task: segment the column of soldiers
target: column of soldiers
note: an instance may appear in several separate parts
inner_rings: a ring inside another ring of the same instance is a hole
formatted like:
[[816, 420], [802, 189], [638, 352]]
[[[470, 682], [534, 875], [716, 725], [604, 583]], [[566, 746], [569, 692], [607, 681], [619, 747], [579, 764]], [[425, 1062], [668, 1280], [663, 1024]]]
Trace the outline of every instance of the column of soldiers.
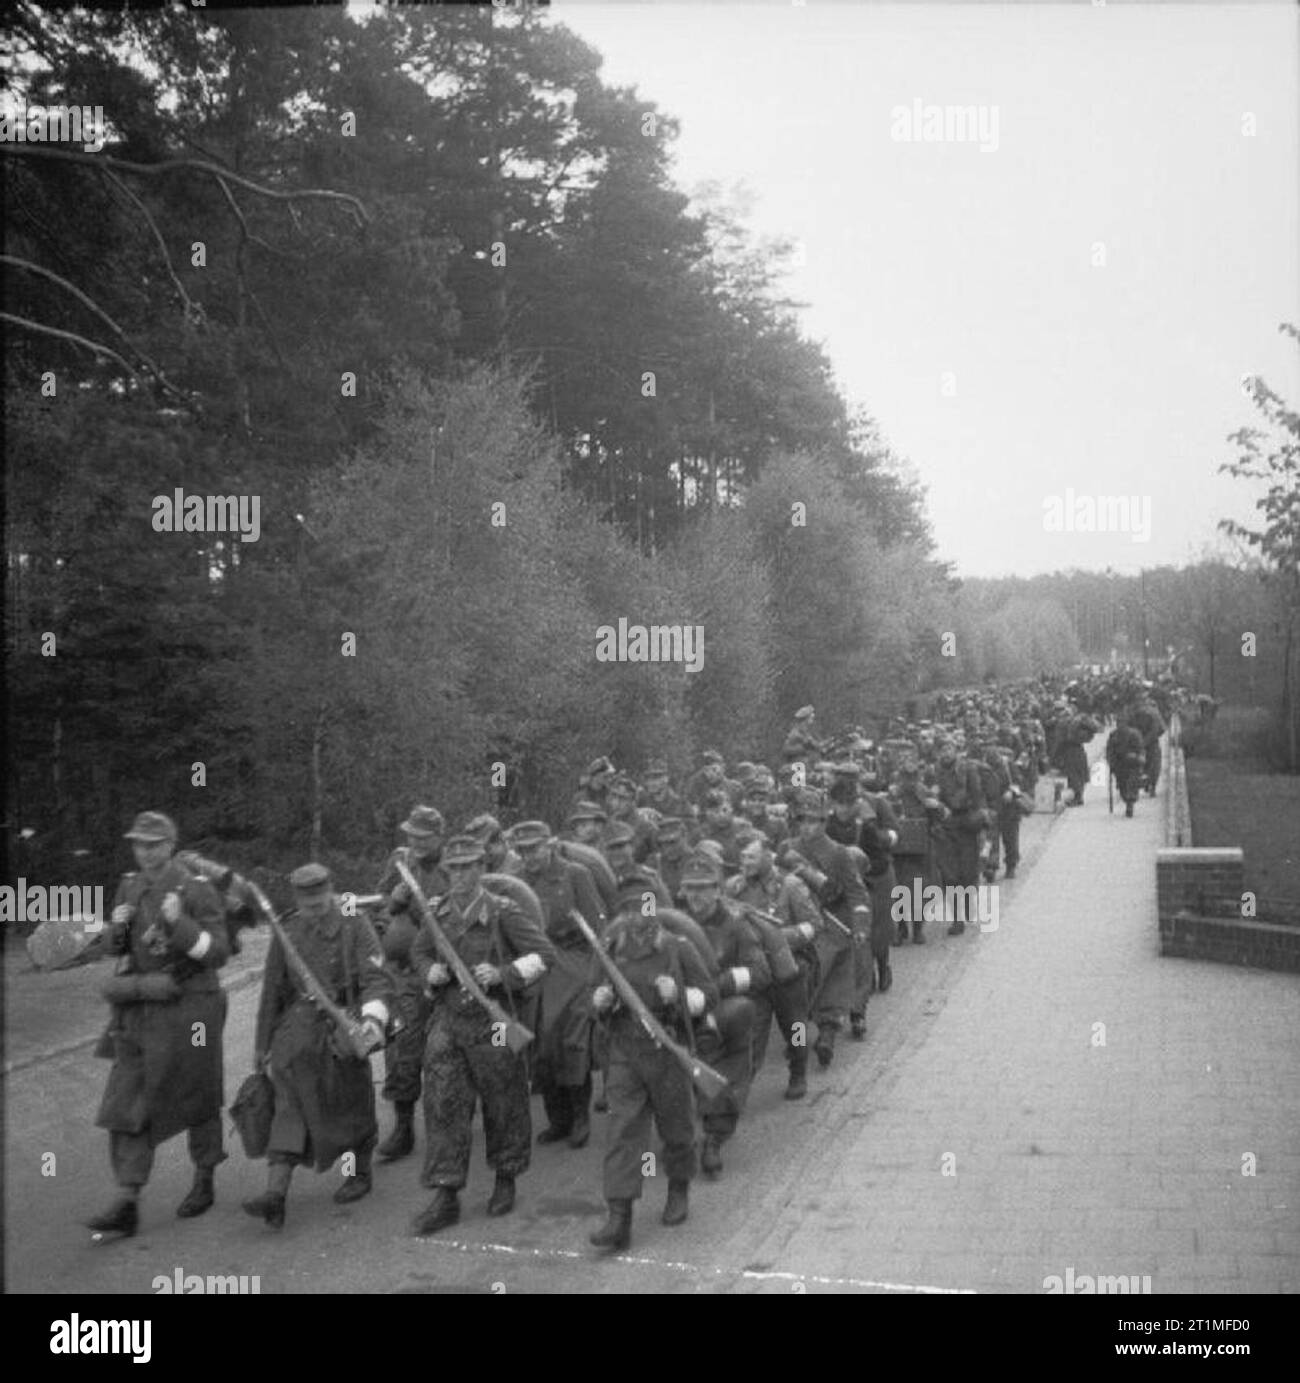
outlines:
[[[894, 921], [896, 891], [1015, 877], [1020, 825], [1040, 775], [1061, 759], [1078, 717], [1123, 713], [1108, 752], [1130, 816], [1137, 781], [1154, 791], [1164, 721], [1155, 687], [1038, 681], [933, 698], [930, 719], [882, 719], [878, 743], [857, 726], [832, 742], [818, 738], [813, 707], [801, 708], [783, 744], [784, 765], [728, 764], [710, 749], [676, 792], [665, 760], [651, 760], [638, 782], [605, 757], [587, 767], [561, 835], [541, 819], [504, 829], [494, 816], [477, 817], [450, 838], [440, 811], [417, 804], [401, 823], [402, 839], [359, 911], [316, 861], [289, 876], [294, 905], [277, 923], [266, 966], [252, 1057], [274, 1090], [266, 1192], [243, 1207], [273, 1229], [281, 1227], [294, 1166], [343, 1167], [335, 1201], [349, 1205], [372, 1190], [373, 1162], [396, 1163], [416, 1151], [418, 1104], [424, 1144], [418, 1180], [434, 1197], [413, 1222], [414, 1234], [433, 1234], [459, 1221], [476, 1108], [482, 1105], [487, 1161], [496, 1176], [486, 1213], [510, 1214], [534, 1144], [530, 1095], [540, 1094], [546, 1121], [535, 1142], [578, 1149], [589, 1141], [596, 1074], [608, 1112], [604, 1188], [610, 1215], [591, 1243], [608, 1251], [627, 1246], [652, 1121], [663, 1143], [666, 1225], [684, 1221], [696, 1172], [717, 1178], [777, 1026], [791, 1102], [807, 1096], [810, 1048], [825, 1071], [842, 1032], [865, 1039], [868, 997], [890, 991], [892, 946], [925, 943], [925, 915]], [[156, 1144], [186, 1129], [196, 1179], [177, 1213], [186, 1218], [211, 1208], [221, 1149], [221, 1040], [226, 1002], [216, 972], [267, 905], [260, 892], [222, 865], [177, 850], [174, 822], [148, 811], [128, 831], [140, 870], [122, 879], [105, 945], [124, 959], [112, 987], [113, 1019], [101, 1049], [114, 1060], [98, 1122], [107, 1129], [119, 1201], [90, 1224], [97, 1233], [135, 1234]], [[381, 1143], [368, 1048], [383, 1048], [392, 1126]], [[658, 1041], [592, 947], [592, 935], [669, 1042]], [[692, 1086], [692, 1059], [726, 1079], [702, 1095]], [[340, 1038], [339, 1012], [352, 1016], [351, 1046]], [[532, 1042], [502, 1041], [502, 1031], [532, 1033]], [[193, 1024], [204, 1024], [207, 1043], [192, 1044]]]

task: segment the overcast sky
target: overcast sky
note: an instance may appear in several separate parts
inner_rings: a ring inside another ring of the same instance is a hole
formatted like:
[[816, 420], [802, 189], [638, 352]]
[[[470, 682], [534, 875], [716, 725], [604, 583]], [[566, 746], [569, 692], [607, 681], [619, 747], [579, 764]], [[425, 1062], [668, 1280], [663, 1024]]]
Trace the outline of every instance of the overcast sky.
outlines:
[[[605, 81], [632, 87], [683, 122], [675, 169], [686, 192], [707, 180], [746, 184], [756, 197], [750, 224], [758, 234], [791, 234], [803, 242], [806, 262], [788, 280], [808, 334], [825, 346], [849, 404], [864, 403], [929, 487], [929, 510], [940, 552], [962, 575], [1029, 574], [1072, 566], [1123, 571], [1195, 557], [1224, 513], [1254, 521], [1253, 494], [1216, 468], [1233, 454], [1225, 435], [1258, 417], [1239, 387], [1242, 373], [1259, 373], [1300, 408], [1300, 353], [1276, 325], [1300, 319], [1298, 12], [1294, 4], [921, 6], [818, 2], [639, 4], [557, 0], [552, 12], [605, 56]], [[1128, 495], [1150, 502], [1150, 541], [1135, 542], [1131, 533], [1045, 532], [1044, 502], [1071, 489], [1077, 498]], [[984, 139], [904, 140], [915, 104], [983, 108]]]

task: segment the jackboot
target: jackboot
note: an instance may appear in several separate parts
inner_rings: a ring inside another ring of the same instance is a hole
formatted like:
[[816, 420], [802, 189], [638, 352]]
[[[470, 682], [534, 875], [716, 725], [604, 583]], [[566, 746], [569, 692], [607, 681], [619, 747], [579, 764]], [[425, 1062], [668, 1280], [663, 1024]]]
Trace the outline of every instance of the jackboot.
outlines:
[[608, 1217], [605, 1225], [589, 1236], [589, 1243], [598, 1248], [608, 1250], [621, 1250], [629, 1247], [632, 1215], [632, 1201], [628, 1199], [612, 1199], [607, 1202], [608, 1206]]
[[689, 1182], [682, 1180], [670, 1180], [667, 1197], [661, 1219], [663, 1224], [671, 1226], [683, 1223], [688, 1218], [689, 1204]]
[[834, 1058], [834, 1046], [836, 1029], [831, 1028], [820, 1028], [814, 1048], [819, 1064], [822, 1069], [828, 1068]]
[[268, 1189], [262, 1196], [243, 1202], [243, 1209], [251, 1215], [262, 1218], [268, 1227], [278, 1230], [283, 1228], [285, 1217], [285, 1205], [292, 1174], [292, 1163], [270, 1163], [268, 1170]]
[[537, 1144], [544, 1145], [561, 1142], [569, 1137], [573, 1126], [573, 1112], [571, 1097], [573, 1093], [569, 1087], [547, 1084], [543, 1089], [543, 1103], [549, 1125], [537, 1135]]
[[458, 1223], [460, 1216], [458, 1189], [440, 1186], [435, 1189], [435, 1194], [431, 1202], [412, 1222], [412, 1231], [414, 1235], [421, 1236], [431, 1234]]
[[359, 1200], [372, 1191], [371, 1153], [356, 1153], [356, 1166], [354, 1174], [346, 1177], [334, 1194], [333, 1199], [336, 1204], [348, 1204]]
[[134, 1237], [138, 1228], [138, 1204], [135, 1196], [123, 1196], [107, 1211], [88, 1220], [86, 1226], [97, 1234], [117, 1233], [124, 1237]]
[[190, 1218], [202, 1214], [214, 1204], [214, 1167], [196, 1167], [193, 1186], [178, 1207], [176, 1213], [179, 1218]]
[[389, 1135], [378, 1147], [377, 1156], [381, 1162], [395, 1161], [410, 1154], [414, 1148], [414, 1132], [413, 1123], [414, 1101], [400, 1101], [395, 1103], [395, 1124]]
[[702, 1171], [711, 1176], [715, 1176], [721, 1173], [723, 1165], [720, 1153], [721, 1141], [717, 1136], [706, 1134], [702, 1148], [700, 1165]]
[[956, 920], [948, 927], [947, 934], [950, 936], [956, 936], [965, 933], [965, 922], [962, 920]]
[[807, 1048], [792, 1048], [788, 1056], [789, 1074], [788, 1084], [783, 1098], [791, 1101], [803, 1098], [807, 1095]]
[[506, 1215], [514, 1208], [516, 1196], [515, 1178], [511, 1175], [497, 1171], [494, 1189], [487, 1204], [486, 1213], [494, 1217]]
[[878, 963], [878, 989], [882, 994], [888, 991], [892, 985], [892, 969], [888, 959], [880, 959]]
[[864, 1040], [866, 1035], [866, 1022], [865, 1013], [850, 1013], [850, 1029], [852, 1037], [856, 1040]]

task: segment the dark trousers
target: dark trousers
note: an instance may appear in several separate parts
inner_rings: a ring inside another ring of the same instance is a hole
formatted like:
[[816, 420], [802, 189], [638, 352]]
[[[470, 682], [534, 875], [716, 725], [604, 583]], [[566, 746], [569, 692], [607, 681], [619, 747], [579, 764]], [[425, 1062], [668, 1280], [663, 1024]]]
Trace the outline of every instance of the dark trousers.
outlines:
[[713, 1014], [714, 1026], [699, 1029], [696, 1044], [698, 1055], [728, 1080], [729, 1086], [713, 1099], [700, 1099], [699, 1105], [705, 1134], [723, 1141], [733, 1134], [746, 1102], [752, 1078], [752, 1052], [755, 1006], [748, 997], [735, 996], [721, 1000]]
[[575, 1117], [580, 1111], [589, 1108], [592, 1092], [592, 1080], [589, 1074], [585, 1081], [578, 1085], [559, 1084], [548, 1078], [540, 1078], [537, 1084], [543, 1099], [543, 1104], [550, 1127], [568, 1133], [572, 1128]]
[[[110, 1132], [110, 1158], [115, 1179], [119, 1186], [140, 1188], [147, 1183], [153, 1167], [155, 1151], [147, 1129], [140, 1133]], [[189, 1154], [196, 1167], [212, 1169], [227, 1158], [223, 1149], [221, 1119], [219, 1114], [186, 1130]]]
[[428, 1034], [423, 1072], [426, 1139], [426, 1174], [429, 1185], [458, 1189], [464, 1186], [468, 1177], [472, 1125], [477, 1103], [482, 1102], [487, 1163], [500, 1174], [518, 1177], [529, 1166], [532, 1138], [527, 1065], [523, 1055], [493, 1042], [492, 1023], [477, 1005], [471, 1010], [445, 1007], [432, 1017]]
[[609, 1131], [603, 1171], [603, 1189], [607, 1200], [639, 1199], [646, 1176], [657, 1174], [650, 1143], [652, 1119], [663, 1145], [663, 1169], [670, 1181], [688, 1181], [695, 1176], [695, 1108], [691, 1078], [670, 1054], [637, 1033], [626, 1031], [612, 1035], [606, 1092], [609, 1105]]
[[403, 1020], [403, 1028], [385, 1052], [385, 1079], [382, 1089], [382, 1096], [391, 1102], [413, 1104], [420, 1099], [422, 1084], [422, 1069], [430, 1008], [422, 993], [399, 990], [397, 1004]]
[[753, 1071], [756, 1075], [764, 1063], [774, 1017], [784, 1040], [787, 1062], [793, 1067], [801, 1062], [806, 1065], [808, 1040], [809, 1008], [806, 976], [802, 968], [799, 974], [786, 981], [774, 984], [762, 994], [751, 996], [755, 1010], [753, 1046]]
[[[1008, 869], [1016, 869], [1020, 859], [1020, 830], [1022, 815], [1019, 807], [1013, 805], [1010, 809], [1004, 809], [999, 813], [998, 826], [1003, 854]], [[997, 851], [995, 847], [991, 862], [995, 870], [997, 863]]]

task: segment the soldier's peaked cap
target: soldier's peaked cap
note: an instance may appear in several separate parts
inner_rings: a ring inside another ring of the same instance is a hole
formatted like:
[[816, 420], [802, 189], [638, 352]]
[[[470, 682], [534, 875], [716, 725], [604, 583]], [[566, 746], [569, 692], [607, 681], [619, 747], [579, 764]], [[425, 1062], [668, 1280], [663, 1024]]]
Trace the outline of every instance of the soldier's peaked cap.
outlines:
[[645, 777], [664, 776], [668, 776], [669, 771], [666, 761], [662, 759], [651, 759], [647, 765], [645, 771]]
[[580, 801], [570, 813], [569, 819], [570, 823], [586, 820], [604, 821], [608, 818], [605, 809], [598, 804], [590, 801]]
[[634, 872], [627, 875], [619, 882], [616, 893], [616, 905], [619, 909], [628, 908], [640, 909], [646, 893], [655, 895], [655, 887], [650, 878], [644, 874]]
[[442, 813], [432, 806], [418, 805], [412, 809], [409, 815], [401, 824], [400, 829], [412, 835], [430, 836], [441, 834], [445, 828], [445, 822]]
[[512, 844], [518, 847], [528, 847], [546, 844], [552, 837], [552, 830], [546, 822], [538, 820], [517, 823], [510, 831], [510, 839]]
[[703, 752], [701, 756], [702, 763], [708, 763], [725, 764], [725, 760], [721, 753], [714, 749], [710, 749]]
[[174, 822], [162, 812], [145, 811], [138, 814], [130, 830], [126, 833], [124, 838], [154, 843], [165, 840], [173, 841], [177, 840], [177, 829]]
[[496, 817], [490, 814], [484, 813], [474, 818], [465, 825], [464, 830], [465, 835], [476, 838], [481, 842], [486, 842], [501, 833], [502, 829], [500, 824]]
[[685, 826], [683, 819], [675, 816], [664, 816], [659, 819], [657, 830], [661, 838], [666, 834], [676, 834], [681, 832]]
[[812, 705], [806, 705], [796, 710], [794, 719], [799, 720], [805, 720], [813, 717], [815, 713]]
[[857, 779], [860, 771], [859, 766], [851, 761], [843, 761], [833, 765], [831, 771], [834, 777]]
[[485, 855], [483, 844], [471, 835], [459, 835], [451, 838], [444, 849], [442, 859], [443, 865], [459, 865], [474, 864], [483, 861]]
[[635, 834], [632, 828], [622, 823], [617, 823], [609, 829], [604, 842], [606, 846], [614, 846], [630, 844], [635, 840]]
[[326, 866], [316, 862], [311, 862], [297, 868], [289, 877], [289, 883], [298, 894], [317, 894], [329, 891], [331, 884], [331, 875]]
[[604, 756], [595, 760], [587, 767], [586, 776], [589, 778], [605, 772], [612, 773], [616, 772], [615, 766], [610, 758]]
[[825, 819], [828, 814], [824, 795], [817, 789], [806, 788], [800, 791], [795, 805], [800, 815], [817, 817]]
[[717, 884], [721, 882], [722, 871], [718, 864], [707, 852], [697, 851], [689, 857], [682, 870], [681, 885], [698, 884]]
[[612, 781], [609, 786], [609, 791], [635, 797], [637, 790], [637, 785], [631, 777], [624, 773], [619, 773]]

